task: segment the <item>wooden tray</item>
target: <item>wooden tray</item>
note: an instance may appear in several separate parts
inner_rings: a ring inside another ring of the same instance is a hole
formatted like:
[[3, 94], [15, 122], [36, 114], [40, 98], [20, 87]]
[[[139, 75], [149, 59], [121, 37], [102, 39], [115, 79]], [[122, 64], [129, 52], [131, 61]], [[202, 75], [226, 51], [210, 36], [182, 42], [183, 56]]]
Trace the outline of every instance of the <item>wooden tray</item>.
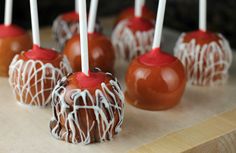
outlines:
[[[188, 86], [182, 100], [181, 104], [172, 109], [167, 111], [153, 112], [145, 111], [137, 109], [127, 104], [126, 106], [125, 119], [123, 129], [119, 136], [115, 137], [113, 141], [99, 144], [94, 144], [86, 146], [82, 145], [73, 145], [54, 139], [50, 134], [48, 124], [51, 117], [51, 110], [50, 106], [44, 109], [36, 108], [28, 108], [19, 106], [14, 98], [11, 90], [9, 86], [7, 78], [0, 78], [0, 153], [95, 153], [119, 153], [124, 152], [137, 153], [152, 153], [156, 152], [165, 153], [190, 152], [205, 152], [209, 153], [226, 152], [236, 152], [236, 64], [235, 60], [230, 72], [229, 82], [225, 86], [213, 87], [196, 87]], [[164, 34], [166, 49], [171, 50], [179, 33], [165, 29]], [[42, 39], [46, 42], [43, 44], [50, 47], [55, 45], [51, 39], [50, 28], [42, 29]], [[118, 76], [122, 83], [126, 65], [118, 64], [117, 68], [120, 73]], [[111, 25], [112, 20], [104, 20], [103, 24]], [[236, 58], [236, 54], [234, 54], [234, 59]]]

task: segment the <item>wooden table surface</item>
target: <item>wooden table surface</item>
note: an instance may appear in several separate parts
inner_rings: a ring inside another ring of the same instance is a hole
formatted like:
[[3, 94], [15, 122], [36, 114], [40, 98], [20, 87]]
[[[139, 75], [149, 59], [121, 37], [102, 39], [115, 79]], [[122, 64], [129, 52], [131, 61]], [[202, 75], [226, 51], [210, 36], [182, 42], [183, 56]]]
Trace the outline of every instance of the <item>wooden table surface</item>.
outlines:
[[[145, 111], [137, 109], [127, 104], [125, 114], [125, 119], [122, 132], [111, 141], [99, 144], [94, 144], [85, 146], [68, 144], [64, 142], [56, 140], [50, 135], [48, 124], [51, 117], [51, 109], [49, 105], [47, 108], [33, 108], [23, 107], [16, 103], [16, 101], [9, 86], [7, 78], [0, 78], [0, 153], [95, 153], [120, 153], [124, 152], [135, 153], [177, 153], [181, 152], [194, 153], [202, 152], [211, 153], [236, 153], [236, 63], [235, 59], [233, 65], [230, 71], [230, 76], [229, 81], [226, 85], [217, 87], [198, 87], [188, 86], [181, 103], [173, 109], [167, 111], [153, 112]], [[168, 29], [164, 31], [164, 37], [165, 43], [164, 48], [171, 50], [178, 34]], [[49, 28], [42, 30], [42, 40], [44, 40], [44, 45], [51, 47], [55, 45], [52, 41]], [[118, 79], [123, 83], [124, 74], [126, 65], [117, 64]], [[236, 53], [233, 58], [236, 59]], [[105, 20], [104, 23], [109, 22]]]

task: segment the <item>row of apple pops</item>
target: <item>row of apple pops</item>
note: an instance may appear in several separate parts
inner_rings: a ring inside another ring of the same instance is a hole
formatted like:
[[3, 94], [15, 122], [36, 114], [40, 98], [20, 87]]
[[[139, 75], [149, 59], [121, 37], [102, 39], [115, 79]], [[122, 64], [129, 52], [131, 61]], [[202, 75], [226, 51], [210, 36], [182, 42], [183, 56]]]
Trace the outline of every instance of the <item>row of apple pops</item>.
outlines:
[[[6, 0], [5, 7], [5, 11], [4, 24], [7, 26], [12, 24], [12, 14], [13, 0]], [[206, 31], [206, 0], [201, 0], [200, 3], [200, 19], [199, 26], [201, 30]], [[89, 32], [93, 32], [94, 30], [95, 21], [94, 19], [96, 16], [98, 1], [94, 1], [94, 3], [92, 3], [90, 9], [91, 15], [89, 19], [90, 22], [88, 23], [91, 23], [88, 29], [89, 29]], [[141, 17], [142, 15], [142, 6], [144, 6], [145, 2], [145, 0], [136, 0], [135, 7], [135, 16], [137, 17]], [[78, 7], [79, 1], [79, 0], [74, 1], [76, 2], [75, 6], [77, 14], [79, 11]]]
[[[39, 31], [38, 14], [38, 10], [37, 3], [33, 1], [31, 4], [31, 9], [32, 23], [33, 39], [33, 43], [36, 45], [40, 46], [40, 38]], [[88, 33], [93, 33], [95, 28], [96, 14], [97, 14], [98, 0], [92, 0], [91, 6], [90, 9], [89, 24], [88, 29]], [[84, 66], [82, 66], [82, 69], [86, 69], [84, 70], [88, 71], [88, 64], [85, 63], [88, 63], [88, 53], [85, 52], [88, 50], [88, 49], [87, 41], [81, 44], [81, 49], [86, 51], [84, 52], [82, 52], [82, 57], [85, 57], [81, 59]], [[12, 17], [12, 0], [7, 0], [6, 6], [7, 10], [6, 20], [5, 24], [9, 25]], [[77, 7], [79, 3], [78, 1], [80, 0], [76, 0]], [[86, 39], [85, 40], [87, 40], [87, 36], [82, 36]], [[82, 19], [82, 17], [84, 16], [80, 15]], [[78, 12], [78, 8], [76, 8], [77, 10]], [[89, 73], [84, 72], [87, 74]], [[86, 13], [85, 16], [87, 16]], [[84, 42], [84, 39], [82, 39], [83, 40]], [[81, 29], [80, 31], [82, 31]], [[86, 25], [87, 27], [87, 24]], [[84, 28], [84, 25], [83, 26]], [[84, 60], [85, 59], [87, 60]]]
[[[81, 7], [79, 7], [82, 11], [79, 11], [84, 14], [80, 14], [80, 27], [81, 47], [81, 52], [82, 68], [82, 72], [88, 76], [89, 74], [89, 68], [88, 47], [87, 28], [87, 22], [85, 22], [87, 17], [87, 16], [84, 10], [84, 6], [82, 6], [78, 5]], [[162, 32], [165, 8], [166, 2], [164, 1], [163, 3], [161, 0], [158, 11], [162, 14], [158, 14], [156, 25], [156, 30], [154, 38], [153, 49], [161, 47], [160, 46]], [[89, 33], [93, 33], [94, 31], [95, 23], [96, 19], [96, 15], [98, 4], [98, 0], [93, 0], [91, 4], [90, 10], [89, 25]], [[135, 16], [136, 15], [141, 16], [141, 15], [143, 3], [141, 3], [145, 1], [141, 0], [136, 0]], [[157, 25], [158, 22], [158, 27]]]
[[[145, 10], [143, 15], [142, 8], [144, 5], [143, 1], [136, 0], [135, 3], [135, 11], [134, 15], [136, 18], [140, 18], [142, 20], [127, 20], [125, 19], [120, 22], [114, 29], [113, 33], [112, 34], [112, 43], [116, 50], [119, 54], [122, 59], [128, 59], [128, 62], [129, 61], [135, 57], [136, 57], [138, 53], [141, 54], [145, 53], [146, 51], [151, 49], [151, 42], [153, 41], [154, 27], [151, 20], [146, 20]], [[199, 13], [200, 11], [199, 20], [199, 29], [203, 31], [206, 31], [206, 0], [201, 0], [199, 8], [200, 8]], [[127, 47], [128, 49], [128, 55], [127, 52]], [[131, 27], [133, 26], [134, 28]]]
[[[84, 31], [87, 31], [87, 28], [84, 24], [85, 23], [81, 22], [80, 30], [81, 34], [81, 40], [82, 68], [82, 72], [88, 76], [89, 74], [89, 67], [88, 54], [88, 50], [87, 33], [85, 36]], [[33, 39], [34, 45], [39, 47], [40, 48], [40, 39], [39, 32], [38, 17], [37, 4], [35, 1], [31, 0], [31, 9], [32, 23]], [[165, 8], [161, 5], [159, 5], [157, 23], [160, 25], [158, 26], [157, 26], [154, 38], [153, 49], [154, 50], [160, 47], [161, 36], [163, 24], [164, 12], [165, 11], [161, 10]], [[25, 53], [25, 54], [28, 58], [32, 58], [37, 59], [37, 57], [41, 57], [39, 58], [49, 60], [53, 58], [48, 59], [48, 55], [52, 56], [50, 57], [56, 57], [55, 53], [49, 52], [51, 51], [42, 52], [44, 50], [35, 48], [30, 51]], [[89, 27], [93, 27], [92, 30], [93, 31], [96, 18], [96, 13], [98, 1], [97, 0], [93, 0], [91, 9], [92, 7], [91, 13], [92, 17], [90, 18], [92, 25]], [[17, 65], [16, 66], [17, 61], [13, 61], [12, 65], [14, 65], [10, 71], [12, 75], [10, 75], [10, 79], [13, 75], [16, 70], [15, 68]], [[20, 91], [19, 87], [17, 81], [14, 83], [12, 83], [13, 88], [17, 88]], [[138, 8], [141, 9], [141, 7], [139, 6], [144, 5], [139, 1], [141, 0], [137, 0], [137, 4], [141, 4], [141, 5], [137, 5], [136, 10]], [[38, 101], [33, 103], [42, 103], [40, 104], [45, 105], [48, 103]], [[33, 102], [26, 102], [23, 100], [18, 100], [24, 103], [30, 104]], [[81, 19], [85, 16], [81, 14], [81, 16], [80, 14]], [[16, 97], [25, 97], [21, 95], [20, 95]], [[9, 80], [18, 80], [13, 78]], [[53, 86], [49, 87], [53, 89]], [[48, 99], [48, 97], [47, 97], [43, 99]], [[41, 53], [37, 52], [41, 51]]]
[[[20, 54], [15, 56], [10, 65], [9, 72], [9, 81], [17, 99], [22, 104], [44, 106], [49, 103], [52, 103], [53, 116], [50, 122], [50, 129], [52, 134], [55, 138], [74, 143], [82, 143], [87, 144], [95, 142], [99, 142], [112, 139], [112, 137], [120, 132], [123, 121], [124, 113], [124, 98], [123, 93], [117, 80], [109, 73], [105, 73], [98, 70], [95, 72], [90, 72], [89, 68], [88, 57], [87, 21], [86, 6], [86, 0], [79, 0], [80, 26], [80, 30], [82, 57], [82, 72], [77, 72], [70, 75], [71, 69], [66, 57], [52, 50], [41, 48], [40, 45], [37, 4], [37, 0], [30, 0], [31, 15], [34, 47], [33, 49], [26, 52], [22, 51]], [[97, 4], [96, 0], [92, 0]]]
[[[200, 19], [199, 26], [201, 30], [206, 31], [206, 0], [200, 0]], [[6, 0], [5, 7], [5, 13], [4, 24], [7, 26], [12, 24], [12, 14], [13, 0]], [[88, 23], [91, 23], [89, 27], [90, 27], [89, 30], [90, 28], [89, 32], [93, 32], [95, 23], [94, 20], [95, 22], [94, 18], [96, 18], [96, 14], [97, 10], [98, 1], [94, 1], [91, 5], [90, 9], [91, 13], [90, 19], [88, 20], [92, 21]], [[135, 7], [135, 16], [140, 17], [142, 16], [142, 6], [144, 5], [145, 1], [143, 0], [136, 0]], [[76, 12], [78, 13], [79, 0], [76, 0]]]
[[[97, 8], [98, 4], [98, 0], [93, 0], [91, 4], [90, 10], [89, 23], [88, 31], [89, 33], [93, 33], [94, 32], [94, 28], [96, 19]], [[5, 4], [5, 8], [4, 25], [7, 26], [8, 26], [12, 24], [12, 16], [13, 0], [6, 0]], [[35, 13], [32, 17], [32, 27], [33, 25], [34, 29], [32, 29], [34, 34], [33, 36], [34, 44], [40, 44], [39, 35], [39, 29], [37, 25], [38, 25], [38, 15], [37, 10], [35, 11], [30, 13]], [[79, 13], [79, 0], [76, 0], [76, 12]]]
[[[56, 86], [53, 92], [53, 104], [52, 102], [53, 110], [53, 117], [50, 123], [50, 127], [52, 135], [56, 138], [59, 139], [74, 143], [82, 143], [87, 144], [95, 142], [99, 142], [107, 140], [111, 140], [112, 137], [120, 132], [123, 121], [124, 113], [124, 98], [123, 93], [119, 87], [118, 82], [113, 80], [108, 79], [109, 82], [106, 81], [108, 75], [110, 79], [110, 74], [101, 72], [95, 73], [89, 71], [88, 56], [87, 20], [86, 9], [86, 0], [79, 0], [80, 30], [81, 48], [82, 56], [81, 54], [82, 62], [82, 73], [84, 74], [78, 73], [73, 75], [62, 79]], [[159, 5], [157, 21], [160, 25], [155, 33], [157, 43], [154, 43], [154, 49], [159, 48], [159, 44], [161, 36], [166, 0], [160, 0]], [[73, 78], [77, 78], [78, 84], [74, 85], [81, 88], [75, 90], [71, 89], [73, 82]], [[73, 110], [69, 112], [65, 109], [69, 107], [65, 105], [72, 102], [67, 100], [71, 98], [73, 102], [71, 106], [72, 106]], [[88, 115], [87, 111], [88, 112], [93, 110], [95, 115]], [[88, 82], [89, 79], [90, 85], [83, 86], [84, 82]], [[86, 109], [84, 114], [79, 110], [82, 108]], [[81, 99], [82, 101], [78, 103], [77, 99]], [[92, 122], [98, 125], [91, 125]], [[96, 92], [93, 91], [96, 86]], [[92, 102], [91, 107], [89, 102]], [[62, 124], [61, 120], [65, 121]], [[89, 97], [83, 97], [87, 95]], [[84, 120], [86, 122], [80, 122]], [[71, 125], [68, 127], [68, 123]], [[100, 93], [105, 93], [101, 95]], [[156, 32], [160, 31], [160, 33]], [[93, 89], [92, 91], [89, 89]], [[71, 95], [67, 94], [71, 93]]]
[[[88, 59], [89, 61], [88, 54], [88, 47], [87, 28], [87, 23], [85, 22], [87, 17], [87, 16], [84, 10], [82, 10], [80, 16], [80, 26], [81, 46], [81, 52], [82, 68], [82, 72], [86, 74], [87, 76], [89, 73], [89, 64]], [[160, 48], [161, 38], [162, 33], [164, 16], [166, 1], [160, 1], [160, 4], [158, 9], [159, 13], [156, 22], [156, 29], [154, 37], [153, 45], [153, 49]], [[96, 15], [98, 4], [98, 0], [93, 0], [91, 4], [90, 10], [89, 23], [88, 33], [93, 33], [94, 31], [95, 23], [96, 19]], [[144, 3], [144, 0], [136, 0], [135, 9], [135, 14], [137, 17], [141, 17], [142, 15], [142, 7]], [[84, 9], [84, 5], [82, 8], [81, 6], [78, 8], [83, 9]]]
[[[155, 53], [155, 50], [160, 51], [159, 46], [160, 48], [160, 44], [162, 28], [163, 23], [164, 13], [160, 12], [157, 14], [159, 14], [156, 22], [161, 25], [158, 26], [156, 25], [157, 26], [154, 38], [153, 45], [152, 49], [153, 49]], [[32, 16], [33, 34], [34, 44], [40, 46], [39, 31], [37, 15], [37, 10], [33, 8], [32, 12]], [[87, 41], [84, 43], [82, 43], [82, 60], [83, 69], [82, 72], [88, 76], [89, 74], [88, 55], [87, 50], [88, 52], [88, 45]], [[206, 0], [201, 0], [200, 3], [201, 7], [199, 8], [204, 10], [202, 11], [201, 9], [200, 14], [200, 28], [202, 31], [206, 31]], [[146, 58], [141, 58], [144, 63], [147, 63], [147, 59], [149, 59], [149, 57], [153, 57], [152, 61], [157, 62], [164, 61], [164, 59], [172, 60], [174, 58], [168, 55], [163, 54], [159, 53], [157, 54], [146, 54], [150, 56], [143, 56]], [[220, 67], [216, 65], [212, 67], [213, 71], [220, 69], [222, 72], [221, 67]], [[205, 58], [203, 55], [204, 59], [211, 60], [213, 59], [214, 61], [211, 61], [211, 63], [215, 63], [217, 64], [215, 60], [213, 56], [213, 58]], [[137, 5], [142, 3], [139, 3], [141, 2], [137, 0], [136, 3], [136, 9], [140, 8], [141, 5]], [[95, 20], [96, 16], [97, 15], [92, 15], [95, 14], [91, 12], [92, 17], [89, 19], [93, 19], [93, 20], [95, 24]], [[161, 11], [163, 5], [159, 5], [159, 7], [158, 11]], [[21, 88], [17, 85], [20, 83], [16, 83], [15, 82], [14, 87]], [[135, 11], [137, 15], [140, 15], [139, 11]], [[198, 64], [198, 60], [197, 62], [196, 60], [194, 64]], [[97, 5], [96, 3], [95, 3], [96, 5], [94, 5], [97, 10]], [[226, 66], [224, 68], [226, 69], [230, 66]], [[33, 6], [30, 8], [36, 7], [37, 9], [37, 6]], [[154, 56], [158, 56], [158, 58], [154, 58]], [[86, 39], [80, 39], [83, 41]], [[226, 48], [226, 50], [231, 50], [227, 48]], [[219, 62], [222, 62], [221, 58]], [[205, 75], [205, 72], [201, 74]], [[199, 77], [202, 81], [203, 79]], [[35, 19], [34, 15], [35, 16], [37, 17]], [[13, 67], [12, 69], [16, 68], [12, 66]], [[143, 95], [141, 94], [136, 94], [139, 95]], [[94, 27], [94, 25], [90, 27]], [[185, 52], [183, 53], [187, 53], [189, 52]], [[196, 55], [196, 57], [198, 56], [200, 55]], [[13, 65], [15, 64], [13, 61]], [[14, 75], [12, 76], [16, 76], [18, 75]], [[94, 11], [95, 13], [96, 14], [96, 11]], [[36, 13], [33, 12], [36, 11]], [[87, 35], [84, 36], [87, 37]], [[201, 61], [200, 61], [200, 62], [204, 63]], [[170, 75], [167, 76], [170, 77]], [[92, 4], [93, 6], [93, 1]], [[95, 7], [90, 7], [93, 8]], [[81, 25], [80, 28], [82, 27]], [[184, 45], [179, 45], [182, 46]], [[26, 71], [21, 71], [24, 72]], [[21, 97], [23, 96], [18, 96]]]

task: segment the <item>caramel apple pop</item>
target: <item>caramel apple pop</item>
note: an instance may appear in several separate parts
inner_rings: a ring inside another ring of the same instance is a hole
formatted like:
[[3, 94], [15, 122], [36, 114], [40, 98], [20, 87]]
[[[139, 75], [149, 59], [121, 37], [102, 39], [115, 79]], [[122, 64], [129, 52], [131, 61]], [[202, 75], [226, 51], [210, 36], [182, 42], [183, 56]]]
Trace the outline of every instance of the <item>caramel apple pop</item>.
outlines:
[[82, 72], [77, 72], [61, 79], [57, 84], [53, 92], [53, 100], [52, 104], [53, 116], [50, 122], [50, 129], [52, 136], [60, 140], [72, 143], [80, 143], [87, 144], [104, 141], [112, 139], [114, 135], [118, 134], [121, 130], [124, 114], [124, 97], [117, 79], [112, 76], [112, 74], [102, 72], [98, 69], [95, 71], [90, 71], [89, 66], [89, 59], [87, 27], [86, 0], [79, 0], [80, 20], [80, 31]]
[[179, 38], [177, 42], [174, 50], [175, 54], [182, 62], [185, 67], [187, 74], [188, 82], [193, 85], [205, 86], [220, 85], [224, 84], [228, 78], [228, 71], [232, 63], [232, 51], [230, 46], [228, 42], [222, 34], [212, 32], [207, 30], [207, 0], [199, 0], [199, 30], [182, 34]]
[[[65, 45], [70, 38], [75, 34], [78, 34], [79, 32], [79, 9], [78, 11], [79, 5], [79, 0], [75, 0], [75, 10], [61, 14], [57, 17], [53, 23], [52, 29], [53, 33], [53, 36], [57, 43], [59, 48], [62, 50], [64, 49]], [[102, 30], [100, 25], [97, 21], [96, 23], [96, 31], [101, 32]]]
[[18, 26], [12, 24], [12, 14], [13, 4], [13, 0], [5, 0], [5, 11], [4, 24], [1, 24], [0, 27], [0, 76], [6, 77], [8, 76], [9, 66], [12, 60], [16, 54], [20, 53], [20, 51], [30, 49], [32, 46], [32, 42], [30, 37], [26, 31]]
[[21, 52], [21, 54], [15, 56], [11, 63], [9, 70], [9, 77], [10, 75], [9, 81], [17, 100], [21, 104], [39, 106], [45, 106], [51, 102], [51, 93], [58, 80], [69, 73], [71, 73], [71, 68], [68, 61], [66, 57], [52, 49], [46, 49], [41, 47], [39, 31], [38, 16], [37, 0], [30, 0], [31, 16], [32, 25], [33, 41], [34, 45], [32, 49], [26, 52]]
[[142, 109], [151, 110], [163, 110], [171, 108], [179, 103], [184, 92], [186, 81], [185, 73], [184, 68], [181, 62], [176, 58], [169, 54], [162, 51], [160, 47], [165, 9], [166, 4], [166, 0], [160, 0], [159, 3], [156, 24], [155, 33], [152, 50], [147, 53], [136, 58], [132, 61], [128, 69], [126, 76], [126, 88], [125, 96], [127, 101], [134, 106]]
[[[107, 72], [113, 72], [114, 65], [115, 59], [115, 53], [112, 44], [108, 38], [101, 33], [100, 32], [96, 32], [95, 28], [96, 24], [96, 20], [98, 4], [99, 0], [91, 0], [91, 1], [88, 26], [88, 40], [89, 56], [90, 68], [92, 69], [96, 67], [99, 67], [102, 71]], [[81, 43], [79, 34], [75, 34], [65, 45], [64, 54], [67, 56], [72, 67], [74, 72], [79, 71], [81, 71], [81, 51], [80, 47]]]
[[117, 57], [123, 61], [130, 62], [131, 60], [139, 55], [143, 54], [150, 50], [152, 47], [154, 31], [154, 24], [152, 21], [148, 20], [142, 16], [142, 0], [136, 0], [135, 3], [135, 16], [131, 18], [123, 20], [116, 25], [112, 34], [112, 41]]

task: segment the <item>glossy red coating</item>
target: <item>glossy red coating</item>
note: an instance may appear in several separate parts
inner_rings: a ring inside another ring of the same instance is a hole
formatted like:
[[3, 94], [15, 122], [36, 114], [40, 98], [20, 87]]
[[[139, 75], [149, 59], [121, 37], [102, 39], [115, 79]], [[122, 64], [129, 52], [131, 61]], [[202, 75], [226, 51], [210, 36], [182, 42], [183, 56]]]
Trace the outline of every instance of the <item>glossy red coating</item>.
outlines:
[[77, 82], [80, 87], [83, 88], [83, 89], [96, 87], [101, 85], [101, 83], [105, 81], [106, 75], [105, 73], [100, 72], [96, 73], [98, 72], [94, 73], [95, 72], [89, 72], [89, 76], [88, 76], [81, 72], [78, 72], [76, 75]]
[[[121, 21], [126, 19], [133, 18], [134, 16], [134, 7], [129, 7], [131, 8], [128, 8], [122, 11], [116, 21], [115, 24], [116, 25]], [[156, 14], [147, 7], [145, 5], [143, 8], [142, 17], [148, 20], [154, 21], [156, 17]]]
[[79, 21], [79, 14], [77, 12], [73, 11], [71, 12], [69, 12], [62, 15], [62, 19], [65, 21], [70, 22], [74, 22]]
[[173, 56], [172, 56], [169, 54], [162, 51], [161, 50], [160, 48], [156, 48], [158, 49], [153, 49], [153, 50], [145, 54], [140, 56], [139, 59], [140, 62], [145, 65], [152, 66], [162, 66], [173, 62], [177, 60], [177, 58]]
[[184, 38], [184, 42], [188, 43], [189, 42], [193, 40], [194, 39], [195, 39], [197, 44], [201, 45], [208, 44], [212, 42], [218, 42], [220, 39], [220, 37], [216, 34], [212, 32], [208, 31], [204, 32], [204, 31], [197, 30], [199, 31], [195, 31], [187, 33]]
[[144, 18], [140, 18], [134, 17], [135, 18], [130, 18], [128, 21], [127, 25], [129, 28], [130, 29], [134, 32], [139, 31], [146, 31], [150, 30], [154, 28], [154, 25], [151, 21]]
[[25, 34], [26, 32], [25, 30], [15, 25], [11, 25], [7, 26], [3, 25], [0, 25], [0, 38], [13, 37], [15, 37], [20, 36]]
[[25, 53], [25, 56], [30, 59], [37, 60], [51, 60], [55, 59], [58, 55], [58, 54], [55, 50], [42, 48], [36, 45], [34, 45], [32, 49]]

